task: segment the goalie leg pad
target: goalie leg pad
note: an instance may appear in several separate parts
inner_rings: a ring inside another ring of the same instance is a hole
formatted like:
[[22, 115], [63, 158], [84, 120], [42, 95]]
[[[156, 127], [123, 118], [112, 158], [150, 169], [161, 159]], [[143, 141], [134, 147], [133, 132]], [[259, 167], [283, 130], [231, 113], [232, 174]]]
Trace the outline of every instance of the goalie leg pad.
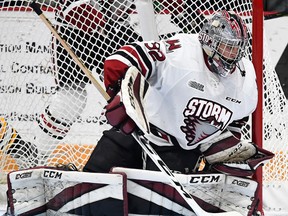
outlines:
[[16, 215], [37, 215], [43, 213], [47, 213], [47, 215], [64, 215], [67, 213], [77, 215], [127, 215], [127, 200], [125, 187], [126, 183], [125, 175], [118, 173], [111, 174], [89, 173], [85, 173], [73, 171], [65, 171], [49, 168], [38, 168], [12, 172], [8, 176], [8, 186], [9, 214]]
[[[256, 195], [258, 187], [258, 183], [252, 179], [230, 176], [219, 173], [211, 173], [207, 174], [191, 174], [187, 175], [183, 174], [175, 174], [175, 176], [180, 182], [194, 198], [199, 205], [208, 212], [224, 212], [235, 211], [247, 216], [251, 216], [257, 203], [257, 199]], [[157, 171], [152, 171], [131, 169], [116, 167], [112, 171], [125, 173], [127, 177], [127, 190], [129, 202], [129, 214], [150, 215], [194, 215], [193, 211], [187, 203], [183, 200], [175, 189], [171, 187], [169, 181], [164, 178], [164, 173]]]

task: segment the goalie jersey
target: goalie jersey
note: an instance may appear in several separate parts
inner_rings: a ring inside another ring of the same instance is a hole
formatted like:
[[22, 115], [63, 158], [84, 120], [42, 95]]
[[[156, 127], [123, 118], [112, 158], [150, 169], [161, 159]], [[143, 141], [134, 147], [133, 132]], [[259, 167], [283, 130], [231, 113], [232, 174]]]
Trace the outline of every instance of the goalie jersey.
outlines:
[[112, 96], [119, 91], [119, 80], [124, 77], [126, 71], [132, 65], [138, 68], [149, 84], [149, 87], [143, 99], [143, 107], [152, 132], [145, 136], [155, 144], [161, 146], [167, 146], [178, 145], [187, 150], [195, 149], [200, 144], [208, 142], [222, 133], [225, 129], [248, 116], [255, 110], [257, 103], [257, 91], [256, 78], [254, 68], [251, 62], [244, 58], [238, 63], [234, 71], [226, 77], [222, 77], [210, 71], [207, 65], [207, 58], [203, 52], [200, 42], [198, 41], [197, 34], [179, 34], [169, 39], [158, 42], [154, 41], [139, 42], [121, 47], [116, 53], [106, 59], [104, 66], [105, 85], [108, 93]]

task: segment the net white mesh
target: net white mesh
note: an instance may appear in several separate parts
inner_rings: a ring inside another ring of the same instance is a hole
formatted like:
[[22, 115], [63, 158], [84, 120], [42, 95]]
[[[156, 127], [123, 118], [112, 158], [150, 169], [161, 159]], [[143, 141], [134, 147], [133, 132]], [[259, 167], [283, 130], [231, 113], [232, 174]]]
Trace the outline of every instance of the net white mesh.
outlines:
[[[5, 0], [0, 2], [0, 100], [0, 171], [3, 176], [10, 171], [37, 165], [54, 165], [60, 163], [73, 163], [81, 170], [101, 135], [103, 130], [109, 128], [103, 115], [103, 107], [107, 103], [59, 43], [51, 34], [49, 30], [37, 15], [29, 7], [30, 1], [15, 1]], [[197, 33], [201, 27], [206, 17], [211, 15], [215, 10], [224, 9], [231, 9], [240, 14], [251, 30], [251, 23], [252, 1], [234, 0], [229, 1], [153, 0], [154, 17], [145, 16], [145, 12], [149, 14], [149, 4], [153, 1], [129, 0], [107, 1], [87, 0], [71, 1], [67, 0], [53, 1], [37, 0], [45, 15], [52, 23], [78, 56], [101, 83], [102, 68], [104, 59], [123, 44], [152, 37], [158, 39], [166, 38], [178, 32]], [[272, 162], [264, 167], [263, 181], [268, 184], [276, 181], [287, 185], [287, 138], [287, 102], [274, 69], [270, 67], [268, 52], [264, 42], [264, 147], [273, 151], [276, 155]], [[245, 139], [251, 139], [250, 131], [251, 126], [247, 125], [243, 132]], [[251, 59], [251, 40], [247, 55]]]

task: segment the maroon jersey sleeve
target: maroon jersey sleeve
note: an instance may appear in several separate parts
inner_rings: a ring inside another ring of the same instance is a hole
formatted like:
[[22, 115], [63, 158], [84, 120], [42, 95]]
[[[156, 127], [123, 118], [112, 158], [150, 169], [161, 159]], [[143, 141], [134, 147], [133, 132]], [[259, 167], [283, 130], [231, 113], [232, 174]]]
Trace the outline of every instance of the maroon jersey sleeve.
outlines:
[[165, 55], [160, 51], [160, 47], [159, 42], [151, 41], [149, 42], [141, 42], [129, 44], [122, 47], [118, 50], [104, 62], [104, 83], [108, 94], [112, 97], [117, 94], [120, 89], [121, 81], [124, 77], [127, 70], [130, 66], [135, 66], [143, 75], [148, 80], [152, 72], [155, 67], [155, 63], [161, 58], [155, 58], [160, 56], [165, 60]]

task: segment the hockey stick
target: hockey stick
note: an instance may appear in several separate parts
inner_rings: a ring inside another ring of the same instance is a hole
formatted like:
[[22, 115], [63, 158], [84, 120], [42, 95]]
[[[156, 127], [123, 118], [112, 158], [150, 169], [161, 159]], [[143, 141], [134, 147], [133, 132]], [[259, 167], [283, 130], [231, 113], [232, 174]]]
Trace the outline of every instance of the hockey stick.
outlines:
[[[159, 156], [151, 146], [150, 144], [143, 135], [139, 135], [139, 133], [133, 132], [133, 136], [143, 149], [151, 158], [158, 168], [166, 175], [168, 180], [170, 181], [172, 185], [183, 198], [189, 205], [194, 212], [199, 216], [241, 216], [241, 214], [234, 211], [233, 212], [215, 213], [211, 213], [207, 212], [200, 207], [193, 198], [186, 190], [180, 182], [176, 179], [174, 175], [168, 167]], [[39, 6], [39, 5], [34, 2], [33, 1], [30, 5], [37, 14], [47, 26], [55, 37], [56, 37], [69, 54], [70, 54], [73, 59], [80, 67], [87, 77], [91, 80], [92, 84], [96, 87], [105, 99], [107, 101], [109, 101], [110, 97], [86, 67], [81, 60], [77, 57], [73, 51], [62, 37], [58, 33], [52, 24], [45, 16]], [[137, 99], [135, 99], [135, 95], [133, 95], [133, 90], [132, 92], [130, 91], [125, 94], [131, 99], [137, 103]], [[125, 74], [134, 73], [140, 74], [138, 70], [134, 68], [130, 68]], [[137, 110], [136, 115], [137, 116], [141, 115], [141, 113], [144, 115], [143, 110]], [[140, 126], [141, 130], [143, 128], [148, 131], [150, 129]], [[145, 120], [145, 116], [140, 116]], [[126, 80], [130, 78], [128, 74], [127, 78]], [[146, 127], [149, 125], [145, 123]], [[133, 109], [135, 108], [131, 105]], [[128, 104], [130, 104], [130, 100]]]

